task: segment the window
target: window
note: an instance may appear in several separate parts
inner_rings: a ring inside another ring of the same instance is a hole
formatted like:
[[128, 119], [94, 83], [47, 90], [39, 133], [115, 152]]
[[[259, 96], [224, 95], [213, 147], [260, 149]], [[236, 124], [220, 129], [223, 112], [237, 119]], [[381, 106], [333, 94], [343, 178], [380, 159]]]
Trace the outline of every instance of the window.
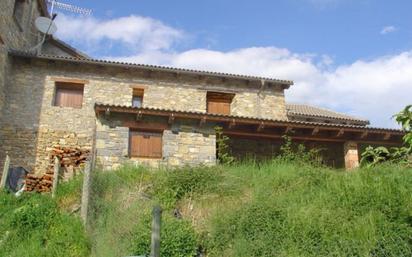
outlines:
[[129, 153], [130, 157], [136, 157], [157, 158], [162, 158], [162, 133], [143, 132], [139, 131], [130, 131], [129, 140]]
[[55, 85], [56, 90], [55, 91], [54, 106], [66, 107], [81, 108], [82, 108], [84, 85], [84, 84], [73, 83], [63, 82], [56, 82]]
[[143, 99], [144, 90], [142, 89], [134, 88], [133, 91], [132, 103], [132, 107], [142, 107]]
[[207, 111], [208, 113], [230, 115], [230, 107], [234, 94], [222, 93], [212, 92], [208, 92], [207, 95]]
[[14, 8], [13, 13], [13, 15], [17, 22], [21, 29], [22, 24], [22, 20], [24, 16], [24, 10], [25, 0], [15, 0]]

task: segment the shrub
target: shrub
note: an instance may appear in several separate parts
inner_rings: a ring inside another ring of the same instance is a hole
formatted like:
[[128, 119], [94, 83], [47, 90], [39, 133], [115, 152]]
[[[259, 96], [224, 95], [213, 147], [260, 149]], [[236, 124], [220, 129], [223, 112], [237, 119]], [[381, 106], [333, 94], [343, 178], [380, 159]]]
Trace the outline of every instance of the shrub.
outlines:
[[[209, 256], [263, 257], [268, 256], [373, 256], [377, 257], [398, 256], [410, 256], [412, 249], [411, 237], [412, 233], [411, 219], [412, 209], [410, 203], [412, 199], [408, 185], [412, 182], [410, 171], [391, 166], [381, 166], [373, 170], [362, 170], [357, 173], [341, 174], [316, 168], [288, 170], [276, 173], [276, 167], [272, 167], [274, 175], [270, 178], [263, 174], [269, 183], [260, 183], [258, 187], [264, 187], [267, 192], [256, 195], [248, 202], [237, 207], [219, 210], [212, 219], [209, 236], [206, 242]], [[292, 170], [296, 175], [289, 174]]]
[[[161, 256], [176, 257], [192, 257], [196, 255], [197, 251], [197, 242], [198, 240], [195, 231], [189, 222], [184, 220], [174, 218], [164, 213], [163, 215], [161, 229]], [[142, 216], [140, 221], [135, 229], [132, 251], [135, 254], [139, 255], [146, 254], [148, 257], [150, 253], [151, 227], [151, 215], [147, 211], [146, 214]]]
[[[62, 213], [59, 209], [56, 201], [48, 195], [32, 194], [25, 194], [18, 198], [11, 194], [0, 192], [0, 242], [0, 256], [71, 256], [75, 257], [88, 256], [90, 252], [89, 242], [79, 218]], [[7, 238], [2, 236], [8, 234]]]
[[166, 209], [173, 208], [177, 201], [190, 194], [200, 194], [214, 192], [219, 189], [219, 183], [222, 178], [222, 170], [218, 167], [187, 167], [171, 171], [164, 171], [160, 174], [158, 174], [154, 180], [153, 194], [157, 199]]

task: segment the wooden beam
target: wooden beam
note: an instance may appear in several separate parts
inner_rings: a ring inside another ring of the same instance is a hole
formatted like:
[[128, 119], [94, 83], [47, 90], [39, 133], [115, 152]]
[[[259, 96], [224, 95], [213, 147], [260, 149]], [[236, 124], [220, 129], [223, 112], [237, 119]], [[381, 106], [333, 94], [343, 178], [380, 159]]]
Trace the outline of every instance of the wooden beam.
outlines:
[[336, 135], [336, 137], [340, 138], [341, 137], [345, 134], [345, 131], [342, 127], [342, 129], [340, 129]]
[[392, 136], [391, 133], [385, 133], [384, 138], [385, 141], [389, 140], [391, 137]]
[[140, 121], [142, 119], [143, 115], [143, 114], [140, 110], [136, 115], [136, 121]]
[[148, 87], [147, 85], [137, 84], [132, 84], [134, 85], [130, 85], [130, 88], [134, 89], [138, 89], [143, 90], [147, 89]]
[[207, 120], [206, 117], [202, 117], [200, 120], [199, 125], [200, 127], [204, 125], [205, 124]]
[[175, 119], [175, 117], [173, 113], [171, 115], [170, 113], [168, 120], [168, 124], [173, 124]]
[[55, 77], [51, 77], [50, 80], [57, 82], [69, 83], [80, 84], [88, 84], [89, 82], [89, 80], [80, 79], [74, 78]]
[[[259, 133], [255, 133], [239, 131], [232, 131], [224, 130], [223, 133], [228, 136], [240, 136], [254, 138], [278, 139], [283, 139], [283, 134], [281, 135], [265, 134]], [[328, 142], [342, 142], [342, 143], [346, 141], [346, 139], [342, 138], [331, 138], [315, 137], [295, 136], [291, 136], [292, 140], [307, 141]], [[357, 140], [356, 142], [359, 143], [372, 144], [376, 144], [380, 142], [378, 141]], [[400, 145], [400, 142], [385, 142], [386, 145]]]
[[312, 134], [311, 132], [312, 136], [314, 136], [318, 134], [320, 129], [318, 128], [320, 127], [315, 127], [312, 132]]
[[[304, 124], [295, 122], [281, 121], [265, 121], [265, 126], [269, 126], [273, 127], [284, 128], [286, 133], [291, 131], [294, 129], [308, 129], [312, 130], [316, 127], [318, 127], [322, 130], [328, 130], [337, 132], [344, 129], [344, 132], [362, 133], [367, 130], [370, 133], [391, 133], [393, 137], [395, 135], [403, 136], [405, 133], [401, 131], [375, 131], [374, 129], [366, 128], [362, 128], [346, 127], [348, 128], [337, 127], [332, 124]], [[121, 107], [100, 105], [95, 107], [95, 112], [104, 112], [106, 108], [110, 107], [112, 112], [121, 113], [128, 113], [132, 114], [141, 111], [146, 115], [160, 116], [167, 117], [170, 115], [170, 111], [161, 110], [139, 109], [128, 107]], [[224, 117], [211, 115], [206, 117], [209, 122], [232, 122], [233, 119], [236, 123], [236, 125], [242, 124], [243, 125], [257, 125], [260, 121], [252, 118]], [[199, 120], [199, 119], [206, 114], [199, 114], [183, 112], [174, 112], [176, 118], [193, 119]]]
[[262, 122], [258, 125], [257, 130], [259, 132], [261, 132], [265, 127], [265, 126], [264, 122]]
[[360, 137], [362, 139], [368, 138], [366, 137], [370, 134], [369, 133], [368, 131], [364, 131], [364, 133], [363, 131]]
[[231, 129], [235, 127], [236, 126], [236, 122], [235, 119], [232, 119], [229, 123], [228, 128]]
[[294, 132], [292, 127], [291, 126], [287, 126], [285, 130], [284, 134], [293, 133]]
[[161, 131], [169, 129], [170, 127], [169, 125], [165, 123], [155, 122], [146, 122], [128, 121], [124, 121], [122, 125], [125, 127], [129, 127], [131, 129], [136, 129], [154, 131]]

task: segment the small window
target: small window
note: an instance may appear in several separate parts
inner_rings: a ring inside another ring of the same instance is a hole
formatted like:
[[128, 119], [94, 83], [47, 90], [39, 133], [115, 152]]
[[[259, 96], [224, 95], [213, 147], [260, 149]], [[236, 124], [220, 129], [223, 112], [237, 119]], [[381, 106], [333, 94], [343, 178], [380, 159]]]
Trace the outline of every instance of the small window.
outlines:
[[56, 82], [56, 88], [54, 102], [54, 106], [67, 107], [78, 108], [82, 108], [83, 99], [84, 85], [85, 84], [72, 83], [60, 82]]
[[156, 158], [162, 158], [162, 133], [156, 133], [136, 131], [130, 131], [129, 142], [129, 153], [130, 157], [135, 157]]
[[138, 107], [138, 108], [142, 107], [143, 101], [144, 90], [143, 89], [139, 89], [135, 88], [136, 89], [133, 89], [132, 103], [132, 107]]
[[14, 17], [20, 26], [22, 25], [22, 21], [24, 16], [24, 10], [25, 0], [15, 0], [13, 14]]
[[234, 94], [222, 93], [212, 92], [208, 92], [207, 95], [207, 111], [208, 113], [217, 114], [230, 115], [231, 111], [230, 110], [231, 103], [234, 96]]

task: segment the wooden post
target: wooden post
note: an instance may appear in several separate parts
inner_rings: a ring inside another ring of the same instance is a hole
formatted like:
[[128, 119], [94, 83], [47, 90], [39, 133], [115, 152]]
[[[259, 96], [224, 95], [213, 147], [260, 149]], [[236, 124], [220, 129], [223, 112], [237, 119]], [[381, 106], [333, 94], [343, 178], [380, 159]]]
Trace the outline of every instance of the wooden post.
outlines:
[[60, 168], [60, 162], [58, 157], [56, 156], [55, 155], [54, 164], [54, 173], [53, 178], [52, 193], [52, 197], [54, 198], [56, 194], [58, 184]]
[[151, 245], [151, 252], [150, 257], [160, 257], [160, 240], [161, 220], [161, 214], [162, 210], [161, 210], [160, 206], [155, 206], [153, 209], [153, 219], [152, 226]]
[[87, 225], [88, 213], [89, 198], [91, 181], [91, 161], [92, 160], [88, 159], [85, 166], [83, 184], [82, 194], [81, 207], [81, 217], [85, 226]]
[[10, 161], [10, 159], [8, 155], [7, 154], [5, 161], [2, 175], [0, 185], [0, 189], [4, 189], [6, 185], [7, 178], [9, 173]]

